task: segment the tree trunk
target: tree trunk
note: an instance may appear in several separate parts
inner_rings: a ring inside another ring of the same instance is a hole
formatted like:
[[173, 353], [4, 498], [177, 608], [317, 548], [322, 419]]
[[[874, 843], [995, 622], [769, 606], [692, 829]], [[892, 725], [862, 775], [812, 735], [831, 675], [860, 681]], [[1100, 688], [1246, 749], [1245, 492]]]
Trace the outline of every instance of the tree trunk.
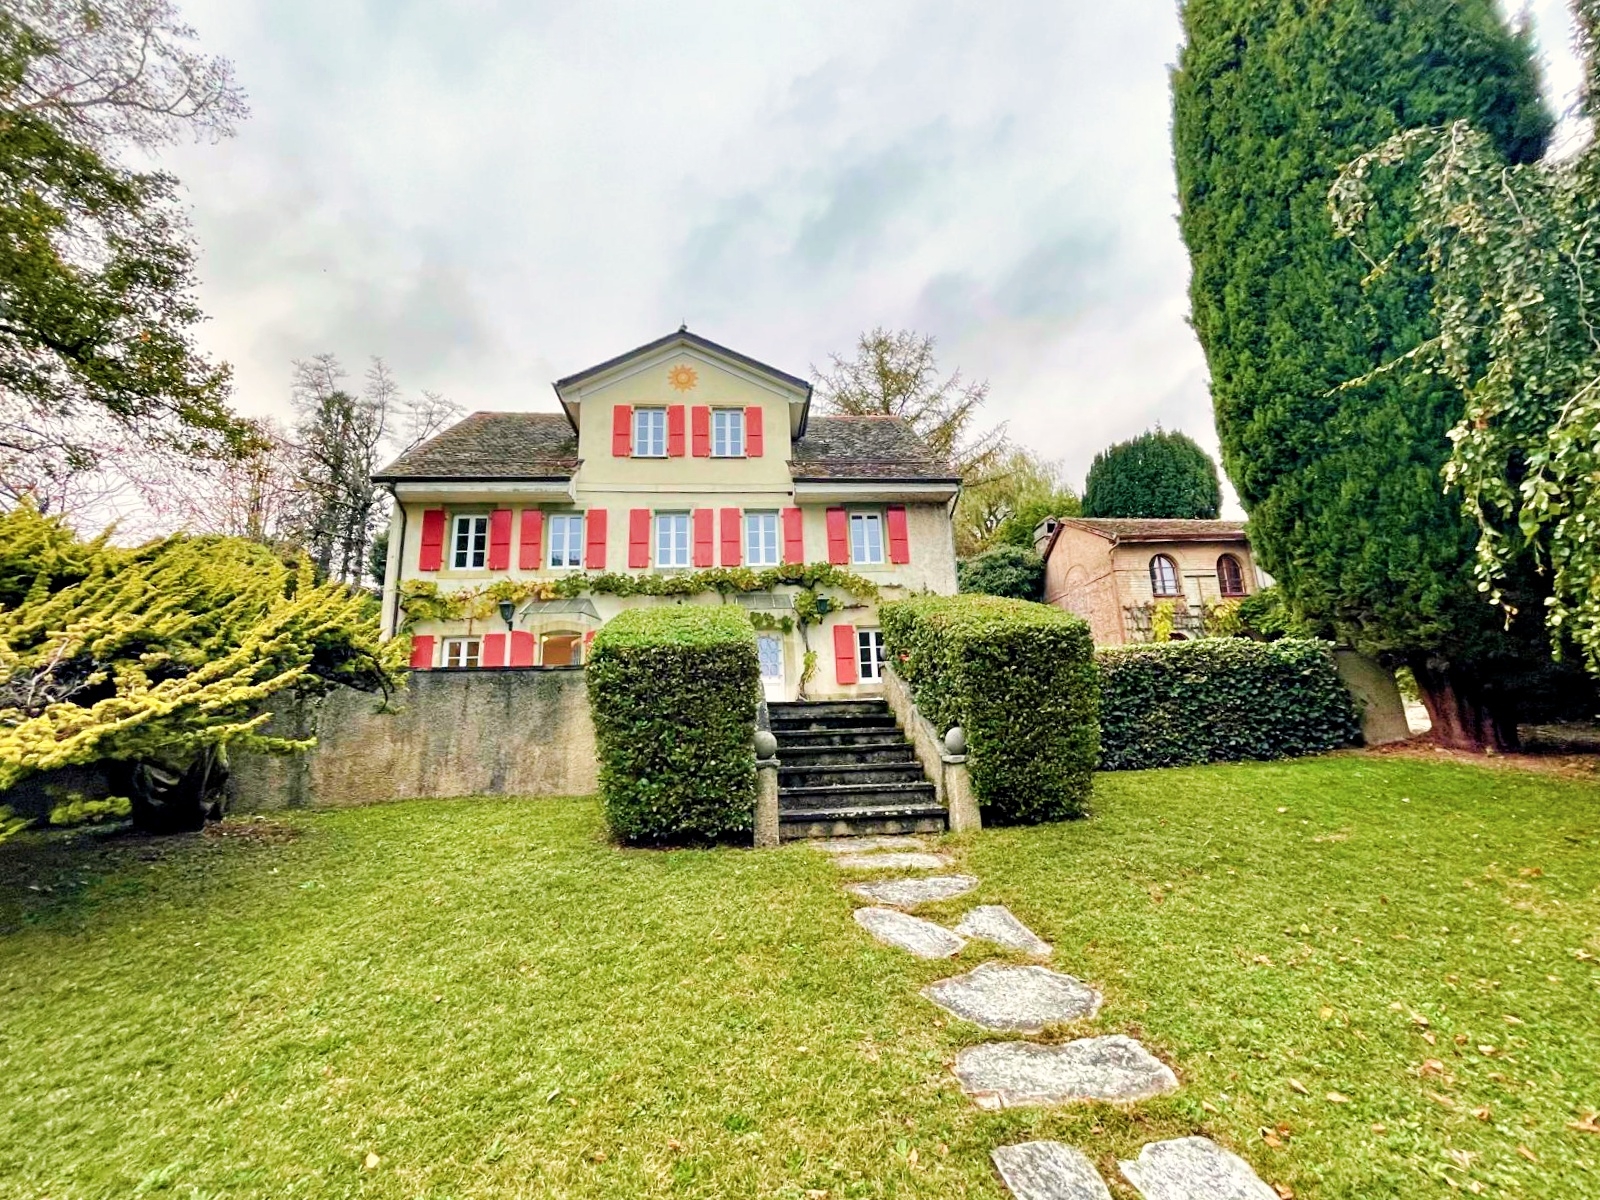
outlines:
[[1504, 697], [1497, 696], [1476, 672], [1433, 659], [1417, 658], [1410, 663], [1423, 702], [1431, 719], [1433, 740], [1443, 747], [1474, 751], [1510, 752], [1519, 746], [1514, 710]]

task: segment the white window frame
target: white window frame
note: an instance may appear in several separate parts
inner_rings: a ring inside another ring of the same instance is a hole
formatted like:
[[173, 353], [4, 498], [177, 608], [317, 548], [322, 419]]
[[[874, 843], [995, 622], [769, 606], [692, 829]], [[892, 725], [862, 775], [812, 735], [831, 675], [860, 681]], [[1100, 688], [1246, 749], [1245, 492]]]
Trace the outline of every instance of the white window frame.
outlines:
[[481, 637], [456, 637], [444, 639], [442, 666], [449, 668], [477, 668], [481, 662]]
[[[1171, 555], [1160, 553], [1152, 556], [1149, 566], [1149, 576], [1152, 595], [1157, 599], [1175, 599], [1184, 596], [1181, 572], [1176, 561]], [[1165, 564], [1165, 568], [1170, 568], [1172, 591], [1160, 590], [1168, 571], [1160, 568], [1157, 564]]]
[[667, 410], [663, 407], [638, 407], [633, 412], [633, 457], [667, 457]]
[[[549, 536], [549, 547], [547, 555], [547, 566], [552, 569], [573, 569], [582, 567], [584, 548], [584, 513], [553, 513], [548, 516]], [[562, 530], [560, 541], [561, 553], [558, 560], [557, 528]]]
[[[486, 567], [487, 561], [489, 517], [485, 514], [464, 514], [455, 516], [452, 527], [451, 550], [451, 562], [453, 570], [480, 570]], [[465, 549], [462, 545], [463, 528], [467, 531]]]
[[[849, 512], [850, 557], [853, 565], [883, 565], [887, 560], [885, 543], [886, 537], [885, 520], [882, 512], [875, 510], [857, 510]], [[875, 530], [876, 544], [876, 557], [870, 556], [872, 535], [869, 530]]]
[[745, 410], [741, 408], [713, 408], [711, 412], [712, 434], [711, 457], [743, 457], [746, 453]]
[[692, 539], [691, 518], [689, 512], [658, 512], [653, 515], [652, 540], [655, 566], [659, 568], [688, 568], [692, 562]]
[[886, 660], [884, 652], [884, 640], [882, 630], [857, 628], [856, 632], [858, 676], [861, 681], [881, 681]]
[[746, 565], [754, 567], [777, 566], [781, 561], [781, 539], [780, 516], [777, 511], [748, 511], [743, 514], [744, 528], [744, 549]]

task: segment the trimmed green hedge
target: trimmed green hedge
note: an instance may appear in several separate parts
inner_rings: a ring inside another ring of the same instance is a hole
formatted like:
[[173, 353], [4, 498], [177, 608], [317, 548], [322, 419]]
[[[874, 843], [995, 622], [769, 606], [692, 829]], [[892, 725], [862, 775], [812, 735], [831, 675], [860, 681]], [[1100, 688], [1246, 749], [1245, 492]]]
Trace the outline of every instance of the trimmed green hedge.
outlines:
[[1085, 622], [1057, 608], [1025, 601], [977, 595], [949, 597], [924, 596], [881, 605], [880, 616], [889, 662], [914, 693], [918, 707], [942, 735], [954, 724], [966, 730], [970, 777], [986, 823], [1035, 823], [1081, 815], [1087, 807], [1098, 750], [1097, 692], [1091, 633]]
[[739, 605], [679, 605], [628, 609], [604, 625], [595, 638], [587, 668], [588, 691], [599, 751], [601, 797], [607, 819], [616, 836], [629, 843], [659, 844], [709, 841], [752, 829], [756, 786], [753, 734], [760, 691], [756, 638], [747, 614]]
[[1101, 649], [1096, 655], [1100, 671], [1101, 768], [1109, 770], [1153, 768], [1237, 760], [1263, 760], [1318, 753], [1357, 741], [1359, 723], [1352, 699], [1336, 674], [1327, 642], [1287, 638], [1267, 644], [1244, 639], [1216, 638]]

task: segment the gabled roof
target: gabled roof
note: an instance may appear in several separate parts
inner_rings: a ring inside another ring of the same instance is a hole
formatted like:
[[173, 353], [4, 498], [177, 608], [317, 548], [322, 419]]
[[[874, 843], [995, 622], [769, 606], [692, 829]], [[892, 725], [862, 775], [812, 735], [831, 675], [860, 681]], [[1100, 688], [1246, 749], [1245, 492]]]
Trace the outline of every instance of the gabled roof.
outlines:
[[415, 447], [374, 475], [374, 482], [457, 480], [521, 480], [570, 478], [578, 464], [577, 438], [564, 414], [553, 412], [477, 412]]
[[1131, 518], [1094, 518], [1068, 517], [1059, 520], [1043, 550], [1044, 557], [1048, 557], [1063, 528], [1072, 527], [1093, 533], [1113, 543], [1230, 542], [1248, 543], [1245, 523], [1225, 520]]
[[959, 476], [950, 463], [941, 460], [905, 419], [895, 416], [831, 416], [812, 418], [804, 435], [794, 442], [790, 469], [796, 482], [837, 480], [959, 482]]
[[557, 380], [553, 385], [558, 395], [601, 375], [633, 359], [651, 354], [678, 343], [686, 344], [739, 364], [802, 391], [808, 399], [813, 386], [807, 381], [740, 353], [688, 330], [686, 326], [664, 336], [581, 371]]

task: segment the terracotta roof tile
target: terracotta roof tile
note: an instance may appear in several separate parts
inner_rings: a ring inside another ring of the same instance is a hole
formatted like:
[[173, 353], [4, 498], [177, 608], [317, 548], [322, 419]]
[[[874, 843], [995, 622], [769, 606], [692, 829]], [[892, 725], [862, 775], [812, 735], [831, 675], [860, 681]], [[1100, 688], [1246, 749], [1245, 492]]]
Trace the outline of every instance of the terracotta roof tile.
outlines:
[[1121, 541], [1246, 541], [1245, 523], [1237, 521], [1124, 518], [1063, 518], [1060, 524], [1078, 527]]

